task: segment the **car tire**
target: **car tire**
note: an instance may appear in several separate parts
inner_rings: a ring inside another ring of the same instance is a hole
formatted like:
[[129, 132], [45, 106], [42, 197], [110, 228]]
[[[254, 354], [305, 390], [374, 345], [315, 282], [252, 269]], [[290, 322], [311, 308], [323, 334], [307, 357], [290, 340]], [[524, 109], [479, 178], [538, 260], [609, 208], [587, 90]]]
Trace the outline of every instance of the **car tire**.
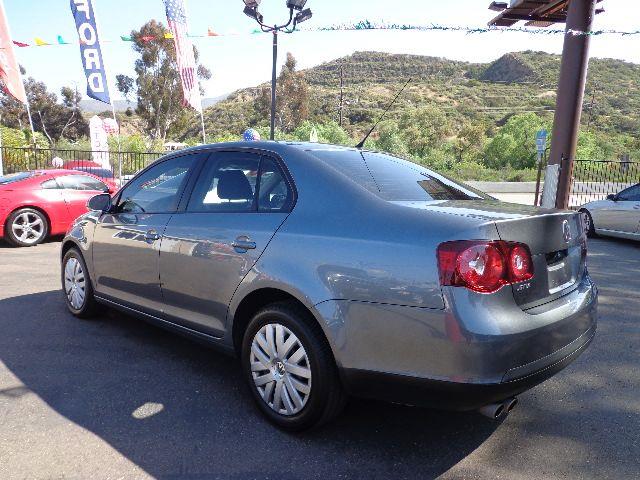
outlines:
[[343, 409], [347, 398], [339, 378], [338, 371], [331, 349], [320, 327], [305, 309], [292, 302], [280, 302], [269, 305], [258, 312], [249, 323], [244, 335], [241, 354], [243, 373], [258, 407], [267, 418], [278, 427], [290, 431], [300, 431], [319, 426], [336, 417]]
[[39, 210], [31, 208], [21, 208], [11, 213], [7, 219], [5, 226], [5, 236], [8, 243], [16, 247], [29, 247], [37, 245], [41, 243], [47, 238], [49, 231], [49, 223], [44, 213]]
[[63, 293], [67, 307], [72, 314], [78, 318], [87, 319], [94, 317], [98, 309], [98, 305], [95, 300], [93, 288], [87, 270], [86, 264], [80, 251], [75, 248], [70, 248], [63, 257], [61, 272], [61, 277]]
[[594, 225], [592, 217], [589, 211], [582, 209], [584, 210], [580, 210], [580, 211], [584, 216], [585, 227], [587, 235], [589, 238], [593, 238], [597, 236]]

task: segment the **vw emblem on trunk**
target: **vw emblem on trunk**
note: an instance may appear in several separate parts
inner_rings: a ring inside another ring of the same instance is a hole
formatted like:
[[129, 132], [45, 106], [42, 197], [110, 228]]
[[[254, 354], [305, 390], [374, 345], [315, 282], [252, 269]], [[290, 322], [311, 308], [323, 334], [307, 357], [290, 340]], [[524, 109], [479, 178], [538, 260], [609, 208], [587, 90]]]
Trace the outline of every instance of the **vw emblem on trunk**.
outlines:
[[563, 238], [566, 243], [569, 243], [571, 239], [571, 231], [569, 223], [567, 220], [564, 220], [562, 226]]

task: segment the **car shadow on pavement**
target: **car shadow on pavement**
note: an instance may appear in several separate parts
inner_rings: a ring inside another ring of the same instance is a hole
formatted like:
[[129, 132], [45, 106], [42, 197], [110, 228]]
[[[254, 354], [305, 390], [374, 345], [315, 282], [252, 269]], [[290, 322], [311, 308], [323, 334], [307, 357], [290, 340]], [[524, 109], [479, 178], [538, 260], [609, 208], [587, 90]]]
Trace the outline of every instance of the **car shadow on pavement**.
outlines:
[[[242, 380], [236, 360], [189, 340], [116, 312], [107, 311], [101, 318], [91, 321], [78, 320], [67, 312], [58, 290], [0, 300], [0, 359], [23, 385], [0, 392], [0, 402], [18, 402], [26, 392], [33, 392], [58, 413], [98, 436], [154, 477], [235, 478], [371, 478], [436, 477], [458, 463], [490, 437], [499, 424], [474, 413], [448, 413], [355, 399], [351, 401], [343, 415], [330, 425], [304, 434], [289, 434], [276, 429], [260, 416]], [[71, 455], [78, 446], [70, 444], [67, 448]]]

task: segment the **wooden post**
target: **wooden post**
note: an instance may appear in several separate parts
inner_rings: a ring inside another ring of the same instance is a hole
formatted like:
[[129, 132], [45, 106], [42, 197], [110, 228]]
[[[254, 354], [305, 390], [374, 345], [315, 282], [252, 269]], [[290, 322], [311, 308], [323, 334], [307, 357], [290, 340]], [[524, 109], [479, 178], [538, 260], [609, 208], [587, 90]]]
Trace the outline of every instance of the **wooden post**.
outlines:
[[[587, 32], [591, 30], [595, 9], [596, 0], [571, 0], [569, 4], [559, 81], [548, 170], [560, 169], [555, 204], [556, 208], [564, 208], [568, 207], [577, 142], [583, 103], [589, 56], [590, 35], [574, 35], [571, 31]], [[547, 175], [545, 183], [549, 180], [553, 183], [553, 175]], [[553, 192], [554, 186], [548, 185]]]

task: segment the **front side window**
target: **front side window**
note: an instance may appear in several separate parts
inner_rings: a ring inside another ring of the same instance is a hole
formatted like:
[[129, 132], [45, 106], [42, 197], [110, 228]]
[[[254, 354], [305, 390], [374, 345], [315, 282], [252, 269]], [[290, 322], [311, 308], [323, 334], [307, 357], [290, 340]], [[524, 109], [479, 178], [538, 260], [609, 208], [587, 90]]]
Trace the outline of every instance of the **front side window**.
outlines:
[[254, 201], [261, 156], [256, 154], [240, 152], [222, 152], [213, 155], [208, 161], [197, 182], [187, 208], [191, 212], [248, 212], [254, 210]]
[[95, 178], [84, 175], [65, 175], [56, 178], [61, 188], [64, 189], [77, 190], [104, 191], [108, 190], [106, 185]]
[[618, 199], [622, 201], [640, 201], [640, 184], [638, 184], [620, 192]]
[[181, 194], [186, 184], [189, 172], [195, 165], [200, 154], [196, 153], [166, 160], [152, 167], [128, 183], [122, 191], [116, 209], [118, 213], [171, 213], [177, 210]]

